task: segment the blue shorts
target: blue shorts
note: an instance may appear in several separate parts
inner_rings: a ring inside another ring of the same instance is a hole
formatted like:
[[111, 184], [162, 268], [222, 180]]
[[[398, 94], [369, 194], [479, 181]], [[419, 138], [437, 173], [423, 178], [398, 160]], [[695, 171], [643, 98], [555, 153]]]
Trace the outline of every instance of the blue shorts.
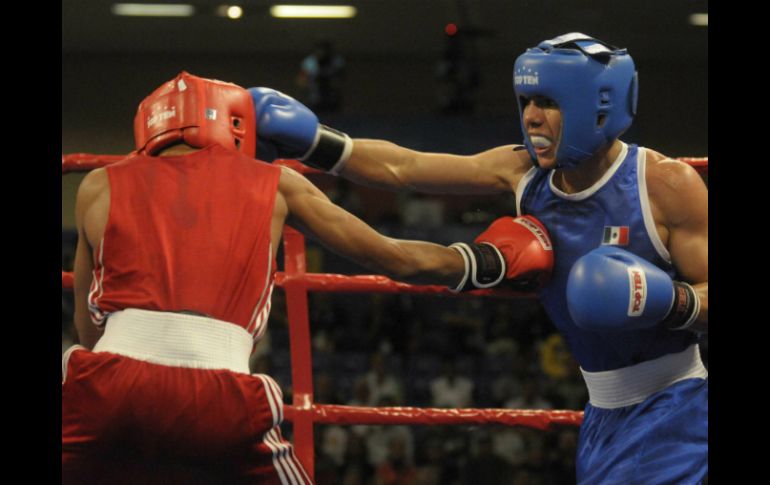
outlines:
[[667, 484], [700, 484], [708, 472], [708, 379], [686, 379], [650, 396], [643, 402], [635, 405], [612, 409], [595, 408], [590, 403], [586, 406], [584, 419], [580, 432], [576, 464], [578, 484], [642, 484], [646, 485]]

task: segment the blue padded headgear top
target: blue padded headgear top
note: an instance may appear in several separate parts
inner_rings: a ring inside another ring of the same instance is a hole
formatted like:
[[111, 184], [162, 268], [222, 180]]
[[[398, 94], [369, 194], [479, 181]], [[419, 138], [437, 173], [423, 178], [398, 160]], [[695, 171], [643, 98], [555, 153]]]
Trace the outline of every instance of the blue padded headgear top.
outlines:
[[556, 154], [556, 165], [560, 168], [574, 168], [582, 161], [593, 155], [599, 148], [620, 136], [630, 125], [636, 113], [638, 90], [638, 79], [633, 60], [626, 50], [618, 48], [581, 33], [570, 33], [543, 42], [518, 57], [514, 65], [513, 81], [526, 148], [537, 166], [536, 156], [523, 119], [523, 110], [528, 99], [539, 96], [551, 99], [559, 106], [562, 118], [561, 134]]

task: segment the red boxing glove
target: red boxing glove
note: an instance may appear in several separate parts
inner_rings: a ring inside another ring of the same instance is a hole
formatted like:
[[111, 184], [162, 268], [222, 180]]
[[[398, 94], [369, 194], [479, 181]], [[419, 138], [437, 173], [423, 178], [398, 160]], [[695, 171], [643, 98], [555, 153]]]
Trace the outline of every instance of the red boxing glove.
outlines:
[[489, 227], [473, 241], [477, 243], [489, 243], [496, 247], [502, 254], [506, 263], [506, 269], [505, 278], [513, 280], [531, 280], [544, 284], [551, 275], [554, 263], [553, 249], [549, 234], [540, 221], [529, 215], [518, 217], [502, 217], [493, 222]]
[[456, 243], [451, 246], [460, 252], [466, 262], [466, 275], [454, 291], [459, 291], [496, 286], [505, 278], [516, 289], [523, 291], [531, 291], [539, 288], [546, 283], [552, 272], [554, 261], [552, 245], [547, 230], [536, 218], [527, 215], [519, 217], [503, 217], [496, 220], [474, 240], [475, 244]]

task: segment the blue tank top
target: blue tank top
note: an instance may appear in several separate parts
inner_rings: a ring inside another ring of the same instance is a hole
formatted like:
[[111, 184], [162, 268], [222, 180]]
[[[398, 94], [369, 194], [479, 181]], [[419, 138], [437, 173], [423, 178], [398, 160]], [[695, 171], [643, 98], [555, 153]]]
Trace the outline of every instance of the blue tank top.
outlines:
[[569, 313], [566, 302], [566, 284], [570, 269], [578, 258], [603, 244], [613, 244], [646, 259], [665, 271], [675, 280], [677, 275], [667, 250], [657, 232], [648, 200], [645, 177], [645, 150], [624, 143], [621, 153], [604, 176], [590, 188], [575, 194], [566, 194], [554, 186], [552, 180], [554, 171], [532, 168], [523, 178], [516, 190], [518, 211], [520, 215], [529, 214], [540, 220], [549, 231], [554, 247], [555, 265], [551, 281], [539, 293], [546, 312], [563, 335], [574, 356], [584, 370], [591, 372], [611, 370], [632, 365], [683, 350], [697, 340], [696, 334], [685, 331], [670, 331], [658, 326], [646, 329], [614, 332], [595, 332], [583, 330], [576, 326]]

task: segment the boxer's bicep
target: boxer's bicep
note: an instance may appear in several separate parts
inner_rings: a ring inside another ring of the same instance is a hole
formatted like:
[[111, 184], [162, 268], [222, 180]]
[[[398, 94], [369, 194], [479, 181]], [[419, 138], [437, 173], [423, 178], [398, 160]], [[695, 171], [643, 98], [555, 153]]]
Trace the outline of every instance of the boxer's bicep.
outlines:
[[662, 207], [664, 211], [669, 233], [668, 244], [672, 262], [681, 276], [690, 283], [703, 283], [708, 281], [708, 192], [701, 178], [693, 168], [678, 162], [667, 174], [666, 198]]
[[662, 210], [668, 232], [668, 249], [673, 263], [681, 279], [691, 284], [695, 290], [700, 300], [700, 309], [698, 318], [691, 328], [697, 331], [708, 332], [708, 192], [702, 179], [693, 168], [679, 162], [675, 162], [666, 166], [665, 180], [661, 189], [657, 191], [659, 195], [656, 203]]

